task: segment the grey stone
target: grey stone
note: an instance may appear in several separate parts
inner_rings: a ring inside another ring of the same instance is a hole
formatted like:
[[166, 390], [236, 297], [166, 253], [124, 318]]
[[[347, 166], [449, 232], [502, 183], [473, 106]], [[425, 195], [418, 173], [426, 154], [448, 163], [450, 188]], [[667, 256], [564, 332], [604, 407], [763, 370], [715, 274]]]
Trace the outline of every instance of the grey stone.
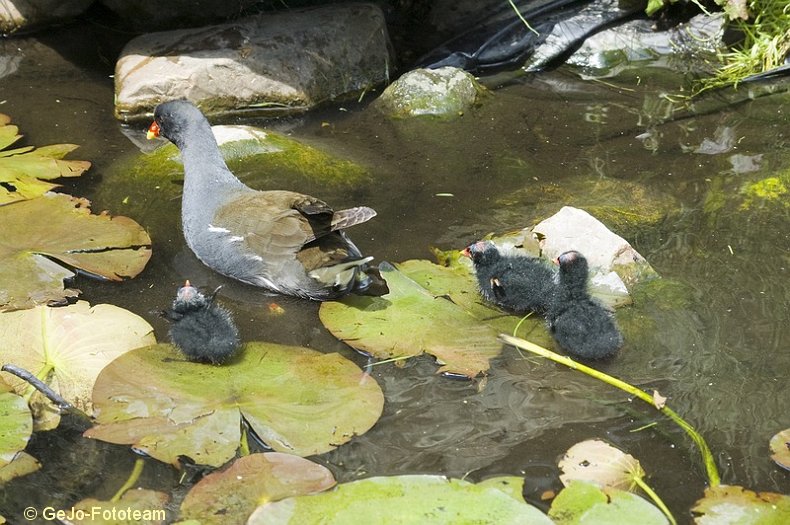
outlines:
[[135, 38], [124, 48], [115, 70], [116, 118], [127, 120], [150, 115], [157, 103], [178, 98], [189, 99], [208, 114], [242, 111], [276, 114], [301, 112], [331, 100], [348, 98], [389, 80], [391, 62], [390, 45], [383, 15], [377, 6], [370, 4], [349, 4], [282, 13], [257, 15], [231, 23], [201, 28], [154, 33]]
[[5, 0], [0, 3], [0, 33], [9, 34], [19, 31], [27, 31], [56, 22], [70, 19], [80, 14], [86, 10], [93, 0]]
[[424, 115], [443, 116], [454, 116], [462, 113], [474, 105], [484, 89], [469, 73], [455, 67], [443, 67], [436, 69], [417, 69], [407, 73], [388, 86], [376, 102], [376, 106], [386, 114], [393, 117], [408, 117]]

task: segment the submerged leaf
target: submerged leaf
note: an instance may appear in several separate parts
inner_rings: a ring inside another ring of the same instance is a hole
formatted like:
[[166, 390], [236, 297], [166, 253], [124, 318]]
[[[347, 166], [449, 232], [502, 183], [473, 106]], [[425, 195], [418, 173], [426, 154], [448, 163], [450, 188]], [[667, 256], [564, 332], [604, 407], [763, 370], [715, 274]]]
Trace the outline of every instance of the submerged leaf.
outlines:
[[243, 525], [254, 509], [264, 502], [271, 502], [294, 496], [319, 492], [331, 488], [336, 482], [330, 471], [322, 466], [297, 456], [275, 452], [248, 455], [237, 459], [226, 469], [209, 474], [200, 480], [187, 494], [181, 506], [180, 520], [194, 519], [205, 525]]
[[41, 197], [0, 207], [0, 222], [4, 228], [3, 240], [0, 244], [0, 261], [4, 269], [0, 276], [0, 311], [27, 308], [76, 296], [78, 291], [63, 288], [63, 280], [74, 275], [72, 271], [54, 261], [56, 260], [94, 275], [116, 281], [135, 276], [143, 270], [151, 256], [151, 239], [140, 225], [128, 217], [91, 214], [88, 201], [61, 194], [48, 193]]
[[[76, 407], [89, 414], [93, 411], [90, 396], [96, 378], [107, 363], [129, 350], [154, 343], [153, 329], [145, 320], [129, 311], [112, 305], [102, 304], [91, 307], [88, 302], [81, 301], [67, 307], [55, 308], [43, 306], [28, 310], [0, 313], [0, 338], [3, 342], [0, 352], [0, 361], [17, 365], [33, 373]], [[59, 411], [45, 398], [36, 392], [30, 400], [38, 429], [52, 429], [59, 423]], [[32, 388], [19, 378], [4, 373], [2, 377], [20, 393]]]
[[83, 499], [74, 505], [74, 519], [69, 519], [68, 524], [105, 525], [138, 524], [155, 525], [167, 523], [167, 513], [165, 508], [170, 498], [167, 493], [144, 489], [136, 489], [125, 492], [119, 501], [103, 501], [92, 498]]
[[381, 275], [387, 282], [389, 293], [381, 297], [348, 296], [340, 302], [326, 302], [322, 304], [319, 312], [322, 323], [337, 337], [358, 350], [380, 358], [417, 356], [424, 352], [434, 355], [442, 365], [439, 371], [472, 377], [488, 370], [490, 366], [489, 360], [499, 354], [502, 345], [496, 341], [497, 332], [446, 297], [436, 295], [387, 263], [382, 263], [379, 268]]
[[695, 518], [695, 522], [701, 524], [728, 525], [775, 525], [790, 523], [790, 496], [767, 492], [758, 493], [738, 486], [719, 485], [707, 488], [703, 498], [697, 501], [691, 511], [701, 515]]
[[334, 490], [313, 495], [290, 498], [258, 507], [247, 523], [251, 525], [268, 525], [292, 523], [320, 523], [325, 524], [372, 523], [402, 524], [417, 523], [422, 525], [441, 524], [489, 524], [496, 525], [519, 524], [539, 525], [553, 523], [537, 509], [488, 484], [475, 484], [461, 480], [429, 475], [406, 475], [390, 477], [375, 477], [338, 485]]
[[98, 425], [88, 430], [86, 436], [120, 444], [130, 444], [161, 461], [176, 464], [183, 454], [199, 464], [220, 466], [232, 458], [238, 447], [240, 436], [240, 418], [244, 418], [256, 434], [269, 446], [275, 450], [304, 456], [326, 452], [367, 431], [380, 416], [383, 406], [383, 394], [377, 383], [350, 361], [337, 354], [325, 354], [304, 348], [257, 342], [243, 345], [240, 355], [226, 365], [216, 366], [184, 361], [174, 346], [163, 344], [140, 348], [124, 355], [106, 367], [97, 380], [93, 395]]
[[643, 478], [645, 474], [638, 460], [601, 440], [586, 440], [572, 446], [565, 454], [558, 465], [563, 472], [560, 479], [565, 486], [569, 485], [571, 481], [585, 481], [594, 483], [602, 487], [610, 487], [625, 490], [632, 490], [636, 484], [634, 478]]
[[[71, 144], [48, 145], [34, 150], [33, 146], [0, 152], [0, 205], [7, 204], [40, 196], [58, 185], [44, 182], [38, 179], [48, 180], [63, 177], [75, 177], [80, 175], [91, 166], [91, 162], [75, 160], [62, 160], [64, 156], [79, 146]], [[9, 124], [10, 118], [0, 113], [0, 151], [22, 138], [17, 127]]]

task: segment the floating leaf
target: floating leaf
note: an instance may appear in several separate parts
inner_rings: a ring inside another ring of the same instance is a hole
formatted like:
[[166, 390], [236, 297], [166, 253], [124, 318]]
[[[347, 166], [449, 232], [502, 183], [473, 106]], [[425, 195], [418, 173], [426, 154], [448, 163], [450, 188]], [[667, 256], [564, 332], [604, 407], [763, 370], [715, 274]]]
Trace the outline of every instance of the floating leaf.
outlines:
[[773, 453], [771, 457], [778, 465], [787, 470], [790, 470], [790, 429], [787, 429], [778, 433], [771, 438], [769, 445], [771, 452]]
[[97, 380], [93, 395], [99, 425], [87, 431], [86, 436], [121, 444], [129, 444], [164, 462], [176, 464], [182, 454], [199, 464], [220, 466], [232, 458], [238, 447], [240, 436], [240, 417], [244, 418], [261, 439], [275, 450], [304, 456], [326, 452], [367, 431], [380, 416], [383, 406], [383, 395], [377, 383], [350, 361], [335, 353], [325, 354], [304, 348], [257, 342], [245, 344], [239, 356], [222, 367], [183, 361], [174, 346], [163, 344], [138, 349], [124, 355], [106, 367]]
[[790, 496], [767, 492], [756, 492], [737, 486], [720, 485], [707, 488], [703, 498], [697, 501], [691, 511], [701, 515], [694, 520], [697, 524], [716, 525], [776, 525], [790, 523]]
[[[14, 364], [30, 371], [76, 407], [90, 414], [92, 410], [90, 396], [96, 378], [107, 363], [129, 350], [154, 343], [153, 329], [145, 320], [129, 311], [112, 305], [102, 304], [91, 307], [86, 301], [80, 301], [75, 304], [59, 308], [41, 306], [28, 310], [0, 313], [0, 338], [3, 342], [0, 352], [0, 362]], [[38, 429], [52, 429], [59, 423], [59, 413], [46, 398], [37, 393], [30, 400]], [[18, 392], [28, 391], [29, 385], [17, 377], [4, 373], [2, 377]]]
[[314, 495], [300, 496], [262, 505], [253, 514], [248, 521], [248, 525], [268, 525], [292, 523], [320, 523], [324, 524], [373, 523], [401, 524], [416, 523], [423, 525], [473, 523], [477, 525], [490, 524], [500, 525], [513, 524], [552, 524], [550, 520], [536, 508], [515, 499], [508, 493], [483, 483], [477, 485], [461, 480], [429, 475], [408, 475], [392, 477], [375, 477], [338, 485], [334, 490]]
[[442, 365], [439, 371], [473, 377], [489, 369], [489, 360], [499, 354], [502, 346], [496, 340], [496, 331], [489, 326], [481, 323], [472, 315], [447, 298], [438, 297], [388, 263], [382, 263], [379, 267], [381, 275], [387, 282], [390, 292], [382, 297], [369, 297], [349, 296], [338, 302], [326, 302], [322, 304], [319, 313], [322, 322], [335, 336], [357, 349], [380, 358], [415, 356], [425, 352], [434, 355]]
[[[1, 205], [37, 197], [58, 186], [38, 179], [52, 180], [61, 177], [75, 177], [80, 175], [91, 166], [91, 162], [75, 160], [62, 160], [64, 156], [79, 146], [71, 144], [58, 144], [35, 149], [31, 146], [12, 150], [0, 151], [0, 204]], [[10, 120], [8, 116], [0, 114], [0, 150], [4, 149], [21, 138], [17, 127], [9, 124]]]
[[594, 483], [602, 487], [610, 487], [625, 490], [632, 490], [636, 484], [633, 478], [642, 478], [645, 474], [638, 460], [601, 440], [588, 440], [572, 445], [558, 464], [563, 473], [559, 478], [566, 487], [572, 481], [585, 481]]
[[3, 241], [0, 245], [0, 261], [4, 270], [0, 275], [0, 311], [27, 308], [76, 296], [78, 291], [63, 289], [63, 280], [74, 275], [72, 271], [54, 261], [56, 260], [94, 275], [116, 281], [135, 276], [143, 270], [151, 255], [149, 236], [138, 223], [126, 217], [90, 214], [89, 201], [60, 194], [47, 193], [41, 197], [0, 207], [0, 222], [4, 228]]
[[181, 506], [180, 520], [194, 519], [205, 525], [243, 525], [256, 507], [264, 502], [271, 502], [294, 496], [319, 492], [330, 488], [337, 483], [327, 468], [294, 455], [271, 452], [240, 457], [227, 469], [209, 474], [202, 479], [187, 494]]
[[637, 523], [641, 525], [668, 525], [668, 521], [661, 511], [643, 498], [631, 493], [611, 488], [602, 489], [590, 483], [579, 481], [572, 481], [557, 496], [553, 501], [548, 515], [558, 525], [632, 525]]
[[87, 524], [108, 525], [137, 524], [156, 525], [168, 522], [165, 508], [170, 498], [166, 493], [143, 489], [136, 489], [125, 492], [119, 501], [103, 501], [91, 498], [85, 499], [75, 504], [69, 514], [73, 514], [76, 518], [68, 520], [68, 524]]
[[32, 417], [26, 401], [13, 391], [12, 387], [0, 378], [0, 420], [0, 484], [5, 482], [15, 477], [23, 475], [36, 470], [39, 466], [35, 459], [22, 451], [27, 445], [33, 429]]

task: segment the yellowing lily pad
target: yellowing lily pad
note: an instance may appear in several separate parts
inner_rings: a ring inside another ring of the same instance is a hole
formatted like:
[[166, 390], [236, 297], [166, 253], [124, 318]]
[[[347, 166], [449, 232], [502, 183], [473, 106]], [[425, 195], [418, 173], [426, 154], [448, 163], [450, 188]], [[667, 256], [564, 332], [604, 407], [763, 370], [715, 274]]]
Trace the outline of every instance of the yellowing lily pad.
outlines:
[[[31, 146], [10, 150], [0, 151], [0, 206], [1, 205], [37, 197], [59, 185], [44, 181], [63, 177], [75, 177], [80, 175], [91, 166], [91, 162], [76, 160], [63, 160], [64, 156], [79, 146], [69, 144], [58, 144], [35, 149]], [[0, 113], [0, 150], [6, 148], [21, 138], [17, 127], [10, 124], [10, 117]]]
[[642, 478], [645, 474], [638, 460], [601, 440], [587, 440], [572, 446], [560, 461], [558, 465], [563, 472], [560, 476], [562, 483], [567, 486], [573, 481], [582, 481], [591, 482], [603, 487], [610, 487], [623, 490], [631, 490], [636, 484], [633, 478]]
[[[145, 320], [133, 313], [112, 305], [102, 304], [91, 307], [88, 302], [80, 301], [75, 304], [59, 308], [41, 306], [28, 310], [0, 313], [0, 361], [17, 365], [33, 373], [76, 407], [89, 414], [93, 412], [90, 397], [96, 378], [107, 363], [129, 350], [154, 343], [153, 329]], [[48, 400], [36, 392], [29, 401], [39, 430], [55, 428], [59, 421], [59, 412]], [[4, 373], [2, 376], [19, 394], [33, 388], [17, 377]]]
[[697, 501], [691, 511], [701, 515], [694, 520], [699, 524], [726, 525], [776, 525], [790, 523], [790, 496], [766, 492], [759, 493], [737, 486], [721, 485], [707, 488], [703, 498]]
[[787, 429], [778, 433], [772, 437], [769, 444], [772, 455], [771, 457], [776, 464], [787, 470], [790, 470], [790, 429]]
[[13, 391], [12, 387], [0, 378], [0, 420], [0, 484], [13, 478], [36, 470], [39, 466], [36, 460], [23, 451], [29, 441], [33, 428], [32, 417], [26, 401]]
[[561, 491], [553, 501], [548, 515], [558, 525], [631, 525], [635, 524], [646, 525], [668, 525], [669, 521], [659, 509], [644, 499], [632, 493], [612, 488], [600, 488], [590, 483], [579, 481], [574, 481]]
[[[338, 302], [322, 303], [319, 313], [322, 323], [337, 337], [358, 350], [380, 358], [417, 356], [425, 352], [434, 355], [442, 366], [439, 371], [472, 377], [489, 370], [489, 360], [500, 353], [501, 345], [496, 339], [497, 331], [445, 296], [435, 294], [410, 278], [403, 271], [383, 262], [379, 267], [381, 275], [387, 282], [390, 292], [382, 297], [367, 297], [349, 296]], [[443, 268], [433, 264], [435, 272], [444, 273]], [[468, 284], [460, 280], [460, 285], [468, 288]]]
[[227, 469], [209, 474], [202, 479], [189, 491], [181, 506], [180, 520], [194, 519], [205, 525], [243, 525], [256, 507], [264, 502], [276, 501], [289, 497], [319, 492], [329, 489], [337, 483], [327, 468], [297, 456], [274, 452], [246, 456], [239, 458]]
[[79, 291], [64, 289], [63, 280], [74, 276], [71, 270], [55, 261], [103, 278], [116, 281], [136, 276], [143, 270], [151, 255], [151, 239], [140, 225], [128, 217], [90, 214], [89, 201], [62, 194], [48, 193], [40, 197], [0, 207], [0, 222], [3, 226], [3, 239], [0, 243], [0, 260], [3, 270], [0, 274], [0, 311], [27, 308], [76, 296]]
[[383, 406], [383, 394], [375, 380], [339, 354], [325, 354], [304, 348], [257, 342], [245, 344], [239, 356], [225, 366], [214, 366], [184, 361], [174, 346], [162, 344], [134, 350], [117, 359], [105, 368], [97, 380], [93, 395], [98, 425], [88, 430], [85, 436], [120, 444], [129, 444], [161, 461], [177, 464], [182, 454], [199, 464], [221, 466], [235, 455], [240, 439], [240, 418], [244, 418], [256, 434], [274, 450], [304, 456], [326, 452], [367, 431], [379, 419]]
[[314, 495], [294, 497], [259, 506], [248, 521], [248, 525], [261, 525], [319, 523], [327, 525], [357, 523], [418, 524], [422, 525], [441, 524], [468, 524], [485, 525], [528, 524], [532, 525], [551, 524], [551, 520], [535, 508], [514, 498], [508, 493], [486, 484], [475, 484], [461, 480], [429, 475], [407, 475], [391, 477], [375, 477], [338, 485], [334, 490]]

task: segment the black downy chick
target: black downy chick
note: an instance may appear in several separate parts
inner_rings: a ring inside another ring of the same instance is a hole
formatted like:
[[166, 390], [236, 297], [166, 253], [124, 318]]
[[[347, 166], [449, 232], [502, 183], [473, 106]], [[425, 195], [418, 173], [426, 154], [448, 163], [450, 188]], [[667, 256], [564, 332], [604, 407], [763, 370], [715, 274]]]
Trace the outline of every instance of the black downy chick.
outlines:
[[573, 356], [589, 359], [602, 359], [614, 355], [623, 343], [623, 339], [610, 313], [598, 302], [591, 297], [587, 290], [588, 266], [586, 258], [578, 251], [568, 251], [560, 255], [557, 260], [559, 264], [559, 276], [557, 293], [547, 315], [549, 329], [560, 347]]
[[172, 341], [190, 361], [215, 364], [222, 364], [235, 355], [240, 346], [239, 334], [228, 310], [214, 303], [216, 291], [210, 296], [205, 296], [187, 280], [183, 287], [180, 287], [171, 308], [165, 315], [171, 321], [170, 336]]
[[557, 288], [554, 271], [535, 258], [524, 256], [503, 254], [492, 241], [479, 241], [472, 244], [462, 251], [463, 255], [471, 258], [476, 274], [481, 295], [487, 300], [508, 311], [519, 314], [530, 312], [544, 314], [552, 303]]

